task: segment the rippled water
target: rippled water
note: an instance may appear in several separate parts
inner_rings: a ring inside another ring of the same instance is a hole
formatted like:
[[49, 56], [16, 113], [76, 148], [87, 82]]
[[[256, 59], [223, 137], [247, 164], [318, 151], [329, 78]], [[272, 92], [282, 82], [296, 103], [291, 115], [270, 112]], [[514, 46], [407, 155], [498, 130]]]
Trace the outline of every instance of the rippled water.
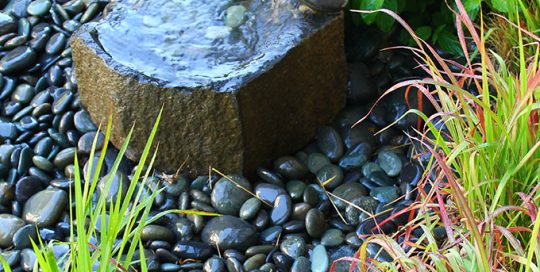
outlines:
[[[108, 20], [103, 20], [96, 25], [99, 42], [108, 54], [120, 63], [147, 76], [162, 80], [168, 87], [181, 86], [191, 87], [212, 86], [217, 90], [224, 91], [234, 89], [245, 80], [252, 78], [266, 67], [274, 64], [301, 39], [310, 34], [313, 29], [323, 24], [329, 17], [321, 15], [299, 13], [297, 0], [260, 0], [238, 1], [212, 0], [117, 0], [106, 16]], [[225, 26], [226, 9], [233, 5], [243, 5], [247, 10], [244, 23], [237, 28], [232, 28]]]

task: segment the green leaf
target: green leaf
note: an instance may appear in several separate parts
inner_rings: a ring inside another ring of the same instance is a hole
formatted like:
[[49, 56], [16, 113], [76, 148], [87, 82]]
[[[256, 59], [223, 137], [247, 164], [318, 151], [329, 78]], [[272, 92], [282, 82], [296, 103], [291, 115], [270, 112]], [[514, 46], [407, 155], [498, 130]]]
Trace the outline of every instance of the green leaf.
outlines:
[[431, 36], [432, 32], [432, 31], [431, 27], [427, 26], [421, 26], [416, 29], [415, 32], [421, 39], [426, 40]]
[[490, 3], [490, 5], [491, 7], [499, 12], [506, 13], [509, 11], [508, 4], [508, 0], [491, 0]]
[[441, 48], [442, 49], [447, 52], [457, 56], [462, 56], [463, 52], [459, 42], [458, 37], [454, 34], [445, 30], [442, 30], [438, 35], [437, 43]]
[[[390, 16], [388, 14], [384, 14], [380, 13], [376, 18], [375, 22], [378, 27], [385, 32], [390, 32], [391, 29], [395, 20]], [[383, 9], [384, 8], [397, 12], [398, 8], [398, 0], [386, 0], [383, 5]]]
[[[379, 9], [383, 6], [384, 2], [384, 0], [360, 0], [359, 5], [359, 9], [364, 10], [374, 10]], [[372, 24], [375, 20], [378, 14], [376, 13], [373, 13], [369, 14], [362, 14], [363, 21], [367, 24]]]
[[444, 29], [447, 26], [445, 25], [440, 25], [434, 30], [436, 31], [433, 31], [432, 37], [432, 41], [433, 43], [437, 43], [439, 35]]
[[397, 13], [399, 14], [403, 12], [405, 10], [407, 1], [397, 1], [398, 5], [397, 9]]
[[467, 13], [471, 19], [472, 20], [474, 21], [476, 17], [480, 10], [481, 2], [481, 0], [466, 0], [462, 2], [464, 6]]
[[9, 265], [5, 259], [1, 256], [0, 257], [0, 263], [2, 264], [3, 270], [7, 272], [11, 272], [12, 271]]

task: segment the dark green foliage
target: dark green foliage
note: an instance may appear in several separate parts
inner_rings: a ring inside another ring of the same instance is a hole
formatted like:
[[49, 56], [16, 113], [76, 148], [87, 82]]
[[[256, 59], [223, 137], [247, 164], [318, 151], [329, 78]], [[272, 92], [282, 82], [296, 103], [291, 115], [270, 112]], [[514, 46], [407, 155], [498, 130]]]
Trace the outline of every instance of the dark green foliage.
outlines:
[[[349, 9], [366, 10], [373, 10], [383, 8], [391, 10], [401, 15], [410, 25], [422, 39], [428, 40], [445, 51], [455, 55], [460, 55], [462, 54], [455, 30], [455, 17], [452, 10], [456, 10], [455, 4], [453, 0], [444, 1], [442, 0], [351, 0], [349, 4]], [[388, 32], [392, 30], [395, 20], [390, 16], [384, 13], [373, 13], [371, 14], [351, 14], [352, 19], [355, 24], [374, 24], [382, 30]], [[463, 0], [463, 4], [472, 20], [475, 20], [480, 11], [481, 4], [486, 0]], [[412, 45], [416, 44], [406, 31], [401, 31], [400, 36], [401, 42], [405, 44]], [[491, 0], [488, 2], [496, 2], [499, 4], [497, 0]]]

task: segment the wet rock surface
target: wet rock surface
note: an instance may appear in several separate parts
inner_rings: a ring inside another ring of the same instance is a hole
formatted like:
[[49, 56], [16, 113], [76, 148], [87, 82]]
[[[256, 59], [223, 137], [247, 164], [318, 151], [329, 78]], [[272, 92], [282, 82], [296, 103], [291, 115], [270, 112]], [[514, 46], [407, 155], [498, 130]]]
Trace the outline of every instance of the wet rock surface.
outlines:
[[[310, 271], [325, 271], [340, 257], [352, 256], [357, 248], [373, 233], [392, 233], [408, 222], [409, 212], [396, 216], [380, 227], [378, 223], [412, 205], [416, 199], [416, 186], [422, 179], [423, 168], [410, 155], [412, 145], [402, 131], [417, 125], [417, 119], [405, 119], [392, 129], [374, 136], [375, 132], [394, 121], [407, 107], [404, 89], [382, 100], [363, 123], [351, 126], [369, 111], [373, 100], [392, 83], [416, 73], [405, 59], [412, 58], [402, 52], [378, 53], [384, 35], [372, 33], [369, 39], [347, 38], [347, 43], [355, 43], [347, 49], [349, 80], [346, 108], [339, 112], [336, 118], [311, 134], [314, 138], [307, 145], [291, 140], [279, 143], [295, 149], [263, 156], [272, 161], [267, 163], [252, 161], [258, 169], [249, 179], [236, 175], [227, 176], [245, 189], [218, 175], [192, 177], [182, 174], [171, 179], [171, 175], [156, 171], [151, 181], [166, 188], [154, 202], [152, 215], [170, 209], [191, 209], [225, 214], [220, 217], [171, 214], [146, 226], [142, 232], [149, 271]], [[90, 149], [96, 136], [96, 153], [106, 152], [103, 170], [95, 180], [102, 185], [109, 176], [113, 178], [112, 186], [106, 193], [101, 186], [100, 193], [112, 196], [125, 193], [126, 184], [133, 181], [133, 164], [124, 158], [114, 176], [109, 173], [118, 152], [114, 147], [102, 150], [105, 139], [89, 116], [95, 117], [81, 106], [68, 37], [81, 25], [99, 16], [106, 5], [106, 1], [29, 1], [15, 0], [4, 6], [0, 14], [0, 168], [0, 253], [15, 271], [31, 271], [35, 260], [29, 241], [40, 235], [44, 242], [69, 241], [69, 190], [74, 172], [74, 155], [78, 157], [82, 170], [88, 181], [92, 179], [89, 162], [97, 163], [97, 157], [90, 158]], [[290, 126], [288, 121], [268, 130], [249, 129], [253, 133], [259, 133], [257, 140], [275, 150], [279, 147], [265, 137]], [[287, 103], [280, 101], [286, 108], [273, 108], [272, 112], [284, 112], [289, 119], [303, 112], [297, 101]], [[379, 247], [369, 245], [368, 256], [380, 260], [391, 260], [387, 254], [379, 253]], [[66, 245], [53, 245], [56, 258], [64, 257], [68, 250]], [[326, 107], [328, 95], [340, 100], [339, 95], [326, 93], [318, 98], [322, 109]], [[238, 23], [238, 9], [227, 15], [231, 27]], [[417, 94], [411, 93], [408, 98], [428, 113], [430, 109], [417, 100]], [[217, 152], [213, 157], [235, 161], [234, 155]], [[335, 271], [348, 271], [350, 263], [340, 262]], [[303, 82], [298, 89], [309, 91], [311, 82]], [[197, 135], [213, 141], [214, 134], [203, 133]], [[166, 113], [181, 121], [186, 115]], [[341, 38], [329, 36], [330, 41], [339, 45]], [[444, 230], [434, 236], [444, 240]], [[173, 129], [161, 127], [161, 130], [176, 132], [178, 126]], [[93, 87], [109, 84], [95, 81]], [[426, 162], [426, 156], [419, 156], [417, 161]], [[108, 110], [101, 108], [101, 114], [108, 115]], [[164, 125], [176, 125], [168, 119]], [[343, 67], [327, 74], [337, 74]], [[103, 226], [95, 226], [98, 233]], [[271, 98], [281, 98], [279, 93]]]
[[[109, 15], [99, 22], [84, 25], [72, 39], [73, 54], [81, 100], [96, 123], [106, 122], [111, 112], [116, 117], [112, 132], [112, 143], [120, 147], [134, 122], [139, 123], [127, 153], [127, 158], [136, 159], [140, 155], [152, 126], [148, 120], [156, 118], [163, 105], [164, 112], [156, 141], [160, 142], [161, 156], [157, 158], [156, 165], [161, 169], [175, 171], [183, 164], [194, 174], [206, 174], [209, 165], [230, 173], [253, 173], [258, 166], [270, 163], [269, 159], [295, 151], [296, 147], [305, 145], [315, 133], [316, 127], [328, 122], [344, 106], [346, 78], [343, 38], [343, 15], [325, 15], [299, 12], [298, 3], [245, 1], [240, 5], [246, 9], [244, 16], [228, 2], [212, 1], [183, 1], [162, 5], [161, 1], [152, 0], [135, 3], [122, 0], [109, 7]], [[132, 12], [132, 5], [137, 5], [137, 12]], [[183, 12], [191, 16], [175, 16]]]

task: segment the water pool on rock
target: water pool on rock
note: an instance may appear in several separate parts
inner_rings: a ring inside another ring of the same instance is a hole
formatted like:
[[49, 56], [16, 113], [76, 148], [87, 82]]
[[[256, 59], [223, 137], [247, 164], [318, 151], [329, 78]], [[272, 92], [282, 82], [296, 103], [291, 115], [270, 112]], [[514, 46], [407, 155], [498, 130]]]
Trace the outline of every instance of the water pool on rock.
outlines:
[[[297, 1], [141, 1], [120, 0], [109, 4], [107, 15], [101, 20], [83, 26], [72, 38], [73, 54], [81, 101], [96, 123], [105, 123], [111, 112], [115, 118], [111, 136], [113, 145], [120, 146], [134, 123], [138, 124], [126, 157], [136, 160], [140, 154], [151, 128], [148, 120], [156, 117], [163, 105], [164, 113], [156, 141], [160, 143], [161, 156], [157, 158], [156, 165], [160, 169], [174, 171], [186, 161], [185, 168], [196, 174], [206, 173], [208, 165], [229, 173], [254, 173], [256, 166], [268, 164], [270, 158], [289, 153], [306, 144], [315, 133], [315, 128], [328, 122], [345, 105], [346, 75], [343, 36], [343, 14], [327, 15], [301, 12]], [[243, 11], [232, 7], [240, 6], [246, 10], [242, 20], [227, 13]]]

